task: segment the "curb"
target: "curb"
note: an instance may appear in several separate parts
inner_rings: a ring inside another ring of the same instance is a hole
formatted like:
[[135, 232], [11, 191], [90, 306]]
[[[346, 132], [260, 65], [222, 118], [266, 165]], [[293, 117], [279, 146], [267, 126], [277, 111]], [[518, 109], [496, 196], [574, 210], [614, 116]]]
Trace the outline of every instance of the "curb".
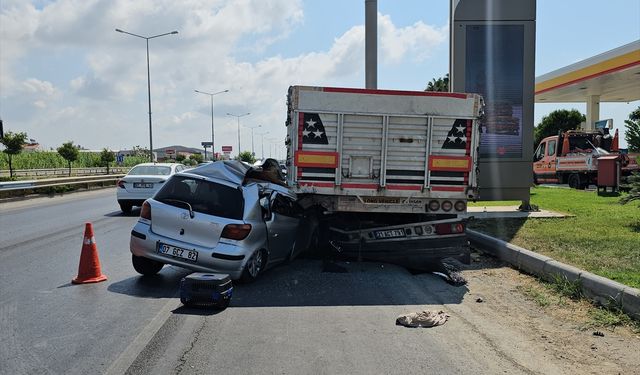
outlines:
[[640, 319], [640, 290], [625, 285], [557, 261], [551, 258], [473, 230], [467, 229], [467, 236], [472, 244], [487, 251], [498, 258], [525, 272], [538, 276], [547, 281], [552, 281], [557, 275], [565, 277], [570, 281], [580, 280], [583, 292], [587, 297], [605, 306], [612, 302], [616, 303], [626, 313], [636, 319]]

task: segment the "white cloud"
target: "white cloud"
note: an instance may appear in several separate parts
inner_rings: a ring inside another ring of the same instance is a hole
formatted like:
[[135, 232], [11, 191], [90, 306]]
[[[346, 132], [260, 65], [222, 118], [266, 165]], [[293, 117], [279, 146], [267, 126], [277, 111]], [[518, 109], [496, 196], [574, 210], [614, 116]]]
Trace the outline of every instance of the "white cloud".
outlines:
[[51, 82], [46, 81], [42, 81], [34, 78], [30, 78], [22, 83], [23, 88], [26, 93], [38, 95], [43, 95], [49, 97], [56, 95], [57, 91]]
[[176, 124], [180, 124], [188, 120], [196, 119], [197, 115], [191, 112], [186, 112], [177, 116], [173, 116], [173, 123]]
[[429, 56], [429, 51], [447, 40], [448, 32], [448, 25], [440, 28], [428, 25], [419, 21], [410, 26], [402, 28], [397, 28], [393, 23], [389, 15], [378, 14], [378, 21], [380, 44], [380, 48], [383, 60], [389, 63], [397, 63], [403, 60], [406, 55], [411, 55], [415, 60], [419, 61], [423, 60]]
[[[18, 78], [26, 69], [17, 69], [21, 65], [29, 66], [30, 58], [46, 59], [50, 55], [58, 56], [57, 61], [64, 61], [63, 57], [69, 54], [69, 66], [57, 66], [42, 74], [41, 67], [18, 80], [21, 92], [2, 92], [24, 102], [20, 107], [38, 105], [39, 112], [20, 117], [21, 125], [33, 137], [52, 146], [69, 138], [89, 148], [118, 147], [148, 144], [147, 71], [144, 40], [115, 32], [115, 27], [145, 36], [179, 29], [179, 34], [151, 40], [149, 45], [154, 146], [171, 144], [199, 145], [201, 140], [210, 137], [208, 122], [208, 98], [194, 94], [192, 90], [217, 91], [227, 89], [231, 92], [215, 97], [216, 144], [237, 144], [237, 128], [235, 119], [225, 116], [227, 112], [252, 114], [242, 119], [241, 139], [243, 146], [251, 144], [250, 131], [244, 126], [263, 125], [254, 137], [257, 145], [259, 132], [269, 131], [269, 138], [284, 139], [285, 97], [288, 86], [294, 84], [319, 85], [342, 85], [346, 82], [361, 82], [364, 68], [364, 26], [356, 25], [338, 33], [330, 47], [324, 50], [314, 50], [312, 44], [302, 53], [288, 56], [276, 55], [259, 58], [270, 44], [284, 41], [300, 27], [304, 17], [300, 0], [140, 0], [136, 1], [114, 0], [58, 0], [36, 10], [33, 6], [16, 6], [20, 13], [2, 2], [2, 17], [11, 19], [15, 26], [1, 29], [4, 35], [10, 36], [15, 50], [9, 57], [2, 53], [4, 75]], [[406, 59], [425, 59], [424, 51], [442, 42], [446, 31], [419, 22], [405, 27], [396, 26], [389, 15], [379, 15], [380, 52], [382, 64], [397, 64]], [[49, 76], [52, 71], [65, 72], [64, 80]], [[19, 27], [21, 16], [27, 26], [28, 33]]]

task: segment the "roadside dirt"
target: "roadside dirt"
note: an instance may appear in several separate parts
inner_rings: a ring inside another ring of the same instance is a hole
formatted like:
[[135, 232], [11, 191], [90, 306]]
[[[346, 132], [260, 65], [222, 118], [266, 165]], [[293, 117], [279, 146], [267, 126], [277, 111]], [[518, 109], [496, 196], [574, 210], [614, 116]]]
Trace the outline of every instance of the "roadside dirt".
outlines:
[[[469, 291], [465, 296], [465, 300], [475, 301], [475, 305], [460, 311], [461, 317], [468, 320], [471, 324], [488, 320], [497, 322], [506, 329], [518, 333], [509, 343], [500, 342], [500, 336], [497, 332], [493, 339], [490, 332], [488, 339], [509, 356], [523, 363], [531, 361], [547, 361], [562, 369], [565, 374], [638, 374], [640, 370], [640, 334], [634, 327], [620, 326], [613, 328], [594, 326], [592, 315], [596, 309], [586, 301], [573, 301], [550, 290], [533, 277], [517, 271], [491, 257], [474, 252], [472, 264], [463, 268], [462, 274], [467, 279]], [[526, 354], [529, 350], [530, 357]]]

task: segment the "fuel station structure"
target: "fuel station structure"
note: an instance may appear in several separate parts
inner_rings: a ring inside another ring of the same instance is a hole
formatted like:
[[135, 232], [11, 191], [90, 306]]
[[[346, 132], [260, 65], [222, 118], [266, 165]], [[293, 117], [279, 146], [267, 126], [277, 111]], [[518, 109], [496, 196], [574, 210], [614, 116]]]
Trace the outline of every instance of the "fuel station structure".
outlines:
[[586, 59], [537, 77], [535, 81], [535, 103], [586, 103], [586, 121], [585, 130], [595, 130], [600, 114], [600, 102], [628, 102], [640, 100], [640, 39], [633, 42]]

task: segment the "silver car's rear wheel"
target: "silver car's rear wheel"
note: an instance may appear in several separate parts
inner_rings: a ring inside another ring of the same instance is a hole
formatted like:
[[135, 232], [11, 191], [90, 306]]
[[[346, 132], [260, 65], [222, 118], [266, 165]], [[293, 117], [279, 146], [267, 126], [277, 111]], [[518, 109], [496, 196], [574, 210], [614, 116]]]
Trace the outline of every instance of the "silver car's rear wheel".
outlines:
[[257, 278], [264, 267], [266, 258], [264, 250], [259, 250], [254, 252], [247, 262], [242, 276], [242, 281], [247, 282], [252, 282]]
[[140, 257], [132, 254], [132, 264], [135, 270], [139, 273], [144, 276], [151, 276], [156, 274], [163, 268], [164, 264], [160, 262], [150, 259], [144, 257]]

